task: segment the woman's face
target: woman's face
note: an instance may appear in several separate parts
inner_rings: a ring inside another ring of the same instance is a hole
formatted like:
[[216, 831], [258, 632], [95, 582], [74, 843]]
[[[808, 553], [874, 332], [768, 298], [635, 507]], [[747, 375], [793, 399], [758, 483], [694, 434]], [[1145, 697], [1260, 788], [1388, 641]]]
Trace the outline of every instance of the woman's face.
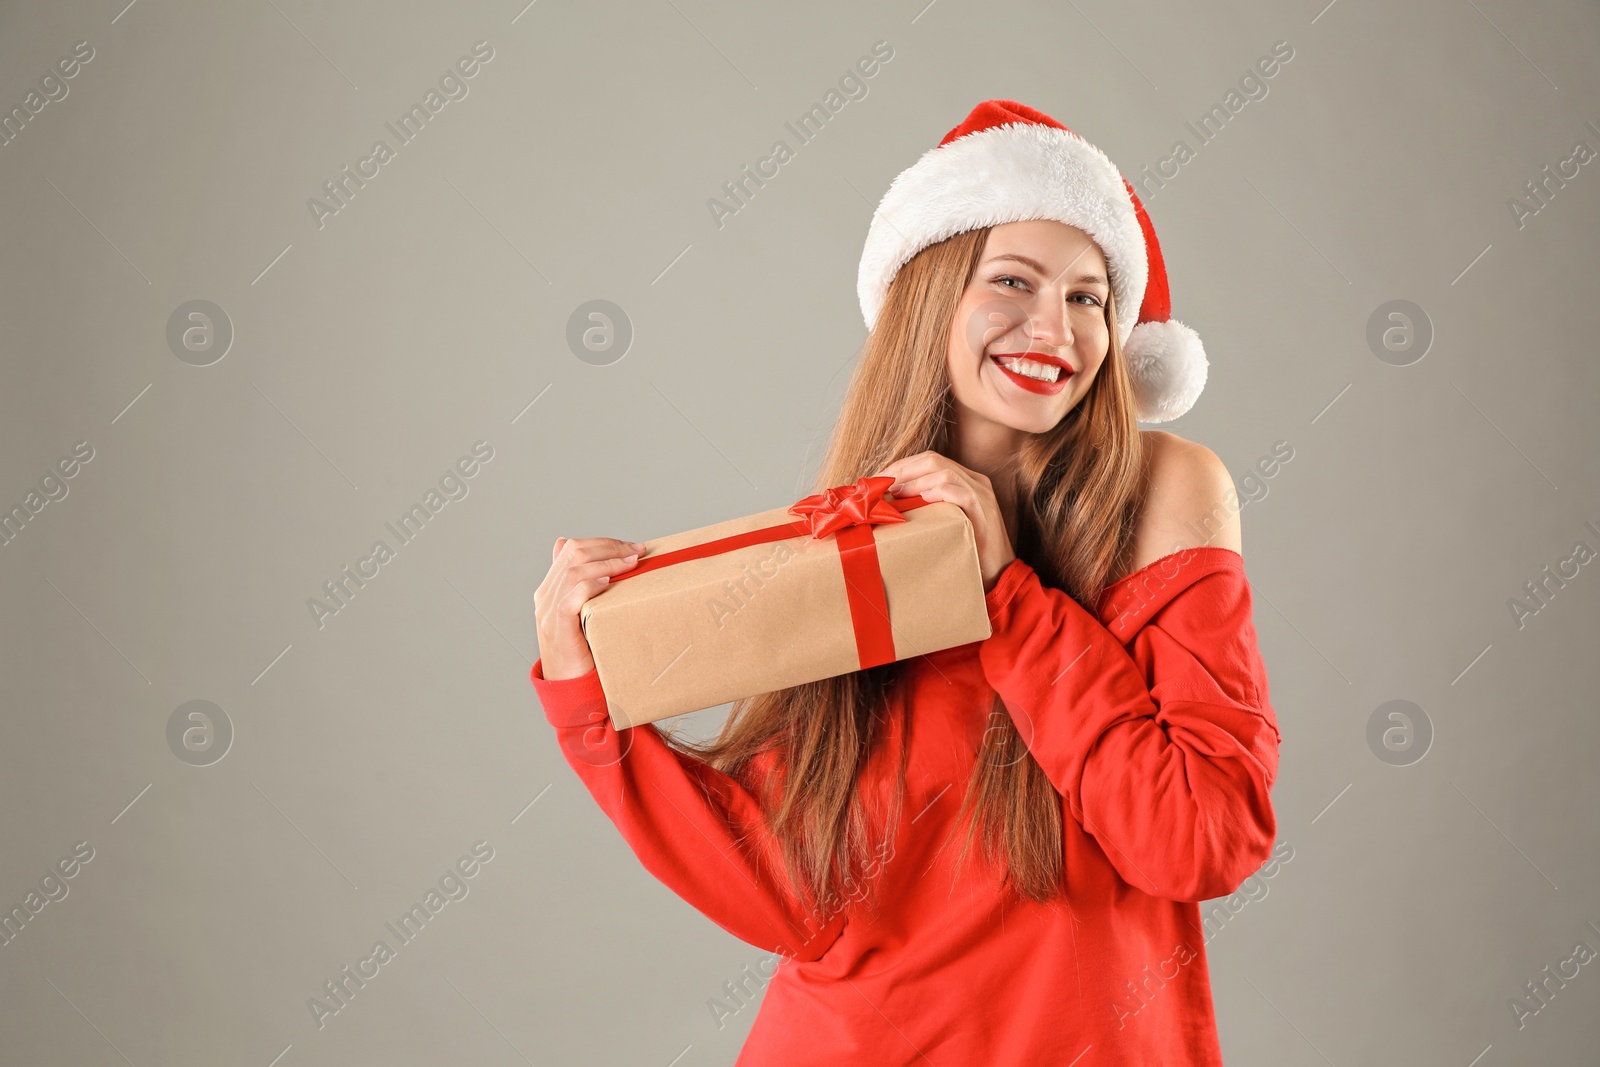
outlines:
[[[954, 397], [967, 414], [1023, 432], [1042, 433], [1052, 429], [1088, 391], [1110, 347], [1106, 311], [1110, 290], [1107, 264], [1099, 247], [1084, 231], [1053, 220], [1032, 220], [998, 225], [991, 230], [975, 274], [961, 297], [949, 337], [948, 372]], [[1034, 366], [1015, 366], [1024, 359]]]

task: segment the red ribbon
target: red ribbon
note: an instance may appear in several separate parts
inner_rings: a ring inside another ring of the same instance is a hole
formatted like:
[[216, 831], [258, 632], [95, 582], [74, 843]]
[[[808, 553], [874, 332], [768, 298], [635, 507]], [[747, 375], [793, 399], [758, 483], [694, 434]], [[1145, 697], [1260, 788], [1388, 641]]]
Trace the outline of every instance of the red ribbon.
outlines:
[[832, 534], [838, 546], [861, 669], [896, 660], [886, 597], [875, 541], [874, 526], [907, 521], [901, 513], [931, 503], [919, 496], [887, 500], [883, 496], [895, 478], [885, 475], [859, 478], [855, 485], [837, 486], [799, 500], [787, 509], [799, 519], [641, 559], [633, 569], [611, 577], [611, 584], [679, 562], [707, 557], [740, 548], [807, 535], [819, 540]]

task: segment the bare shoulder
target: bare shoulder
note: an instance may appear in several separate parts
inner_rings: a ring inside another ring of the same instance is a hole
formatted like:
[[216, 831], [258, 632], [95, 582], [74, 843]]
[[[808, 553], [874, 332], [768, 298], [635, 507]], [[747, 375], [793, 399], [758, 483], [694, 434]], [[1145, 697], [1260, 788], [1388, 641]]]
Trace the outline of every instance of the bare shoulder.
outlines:
[[1239, 502], [1231, 475], [1219, 457], [1210, 448], [1162, 430], [1140, 430], [1145, 450], [1145, 493], [1136, 530], [1131, 563], [1121, 574], [1129, 574], [1181, 549], [1205, 546], [1221, 547], [1242, 553], [1242, 533], [1239, 518]]

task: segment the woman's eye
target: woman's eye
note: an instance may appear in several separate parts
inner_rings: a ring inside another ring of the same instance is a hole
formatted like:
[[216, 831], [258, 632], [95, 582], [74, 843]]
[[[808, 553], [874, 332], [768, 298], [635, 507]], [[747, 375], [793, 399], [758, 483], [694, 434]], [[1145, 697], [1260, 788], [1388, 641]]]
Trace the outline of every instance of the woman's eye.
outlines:
[[1095, 295], [1087, 293], [1080, 293], [1072, 295], [1075, 297], [1088, 297], [1090, 302], [1089, 306], [1102, 306], [1102, 302]]
[[[1012, 276], [1001, 276], [994, 280], [998, 283], [1004, 283], [1009, 281], [1016, 282], [1021, 282], [1021, 280]], [[1020, 283], [1024, 285], [1027, 283]]]

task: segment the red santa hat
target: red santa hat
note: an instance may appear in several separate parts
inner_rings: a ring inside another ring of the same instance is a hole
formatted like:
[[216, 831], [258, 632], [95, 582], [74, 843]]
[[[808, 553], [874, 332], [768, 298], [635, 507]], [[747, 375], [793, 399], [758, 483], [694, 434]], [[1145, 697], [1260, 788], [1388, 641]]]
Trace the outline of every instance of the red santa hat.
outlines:
[[1079, 228], [1096, 241], [1106, 258], [1119, 315], [1118, 330], [1135, 392], [1137, 419], [1151, 423], [1169, 422], [1190, 410], [1206, 384], [1207, 360], [1197, 332], [1171, 317], [1167, 275], [1153, 225], [1132, 187], [1103, 152], [1049, 116], [1015, 101], [990, 100], [980, 103], [962, 123], [893, 180], [872, 218], [858, 272], [858, 295], [868, 330], [874, 325], [893, 277], [920, 250], [964, 231], [1016, 221], [1049, 218]]

